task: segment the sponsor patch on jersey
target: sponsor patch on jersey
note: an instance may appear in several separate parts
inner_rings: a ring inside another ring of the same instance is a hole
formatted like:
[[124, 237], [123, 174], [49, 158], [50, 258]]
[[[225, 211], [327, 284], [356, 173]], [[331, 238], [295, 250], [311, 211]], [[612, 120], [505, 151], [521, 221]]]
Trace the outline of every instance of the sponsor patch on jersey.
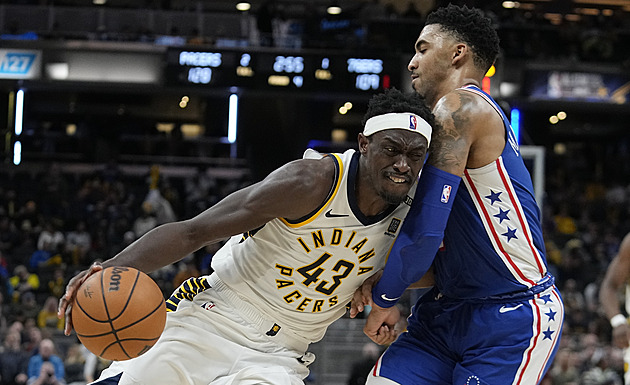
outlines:
[[217, 306], [212, 302], [205, 302], [200, 306], [206, 310], [210, 310], [214, 307]]
[[282, 327], [277, 324], [274, 323], [274, 324], [270, 330], [266, 333], [266, 335], [271, 336], [276, 336], [279, 331], [280, 331], [281, 328]]
[[396, 233], [401, 223], [401, 220], [396, 218], [392, 218], [387, 230], [387, 233], [391, 233], [392, 234]]
[[448, 201], [449, 201], [452, 188], [450, 185], [444, 185], [442, 192], [441, 198], [441, 202], [444, 203], [448, 203]]

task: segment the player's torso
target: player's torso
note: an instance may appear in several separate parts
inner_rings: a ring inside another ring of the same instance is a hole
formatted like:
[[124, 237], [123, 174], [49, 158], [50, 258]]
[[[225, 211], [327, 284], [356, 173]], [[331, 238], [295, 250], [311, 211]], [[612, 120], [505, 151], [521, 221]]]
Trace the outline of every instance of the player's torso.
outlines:
[[[400, 225], [408, 210], [411, 199], [377, 217], [366, 217], [361, 214], [354, 200], [354, 181], [359, 154], [347, 153], [335, 155], [339, 165], [340, 177], [334, 193], [316, 213], [293, 223], [283, 219], [272, 220], [263, 227], [242, 237], [233, 237], [229, 242], [213, 259], [213, 267], [222, 280], [265, 312], [272, 312], [273, 316], [305, 333], [312, 333], [315, 340], [321, 338], [326, 326], [344, 314], [346, 306], [358, 286], [366, 279], [384, 266], [386, 256], [397, 234]], [[415, 186], [408, 196], [413, 196]]]
[[508, 140], [500, 157], [488, 165], [474, 169], [466, 169], [456, 196], [444, 237], [444, 243], [436, 259], [436, 276], [437, 284], [445, 295], [457, 298], [476, 298], [513, 292], [533, 286], [546, 274], [546, 267], [539, 209], [535, 201], [531, 179], [518, 150], [518, 146], [508, 121], [495, 102], [476, 88], [467, 89], [481, 96], [493, 105], [503, 120]]

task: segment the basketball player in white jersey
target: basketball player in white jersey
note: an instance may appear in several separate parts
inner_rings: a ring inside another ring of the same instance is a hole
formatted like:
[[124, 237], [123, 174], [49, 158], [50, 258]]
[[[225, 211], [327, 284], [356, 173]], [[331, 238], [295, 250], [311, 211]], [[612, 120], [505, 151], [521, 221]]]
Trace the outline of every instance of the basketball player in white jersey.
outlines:
[[624, 237], [621, 243], [617, 254], [608, 267], [604, 278], [600, 286], [599, 297], [603, 312], [610, 321], [612, 329], [612, 342], [616, 346], [624, 349], [624, 384], [630, 385], [630, 372], [629, 368], [630, 360], [630, 328], [627, 318], [620, 310], [618, 293], [619, 294], [625, 286], [625, 310], [626, 314], [630, 313], [630, 233]]
[[[189, 220], [165, 224], [151, 231], [114, 257], [79, 274], [70, 281], [60, 304], [59, 314], [68, 320], [77, 288], [91, 274], [109, 266], [130, 266], [148, 273], [177, 261], [205, 245], [231, 237], [214, 257], [212, 275], [189, 279], [180, 286], [167, 301], [168, 314], [166, 327], [158, 343], [141, 357], [112, 364], [94, 384], [195, 385], [258, 384], [279, 385], [299, 385], [308, 374], [307, 366], [314, 358], [307, 350], [309, 344], [320, 340], [329, 325], [344, 314], [354, 292], [364, 281], [384, 266], [386, 256], [410, 207], [416, 184], [431, 139], [433, 116], [421, 97], [392, 90], [371, 98], [365, 118], [363, 133], [358, 135], [359, 151], [349, 150], [342, 154], [321, 154], [308, 149], [304, 158], [282, 166], [260, 182], [233, 193], [211, 208]], [[69, 335], [73, 326], [67, 323], [65, 331]]]

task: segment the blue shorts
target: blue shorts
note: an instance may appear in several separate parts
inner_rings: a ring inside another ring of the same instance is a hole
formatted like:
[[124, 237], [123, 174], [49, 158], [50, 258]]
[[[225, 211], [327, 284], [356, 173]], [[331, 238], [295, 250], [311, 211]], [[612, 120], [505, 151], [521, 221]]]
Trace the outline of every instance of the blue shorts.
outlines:
[[476, 301], [455, 300], [441, 297], [434, 289], [419, 299], [409, 319], [408, 331], [404, 333], [390, 346], [377, 363], [372, 373], [404, 385], [481, 385], [538, 384], [548, 369], [558, 348], [564, 317], [564, 309], [559, 292], [552, 282], [536, 290], [502, 298], [493, 298]]

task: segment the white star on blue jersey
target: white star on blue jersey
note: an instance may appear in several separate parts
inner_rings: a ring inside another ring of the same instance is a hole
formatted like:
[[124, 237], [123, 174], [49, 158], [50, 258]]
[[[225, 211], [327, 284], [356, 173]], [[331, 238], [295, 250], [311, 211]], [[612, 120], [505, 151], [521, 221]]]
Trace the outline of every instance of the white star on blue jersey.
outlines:
[[496, 202], [502, 202], [500, 198], [499, 197], [502, 192], [495, 192], [491, 190], [491, 191], [490, 195], [485, 196], [485, 198], [489, 199], [491, 203], [489, 204], [493, 205]]

